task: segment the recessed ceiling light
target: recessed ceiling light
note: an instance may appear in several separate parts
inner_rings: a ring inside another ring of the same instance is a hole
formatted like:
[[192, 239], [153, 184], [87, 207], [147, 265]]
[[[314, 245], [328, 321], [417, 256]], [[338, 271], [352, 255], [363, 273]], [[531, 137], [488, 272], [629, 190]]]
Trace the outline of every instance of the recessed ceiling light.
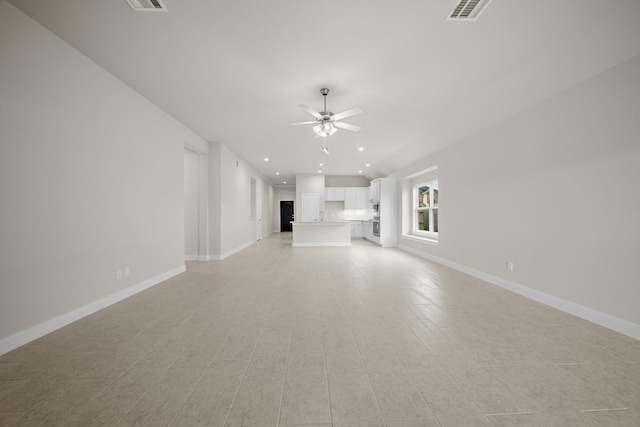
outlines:
[[264, 160], [266, 162], [270, 161], [269, 160], [269, 158], [265, 157]]
[[323, 163], [319, 163], [319, 166], [322, 167], [323, 165]]
[[364, 172], [361, 170], [359, 170], [358, 173], [360, 173], [360, 174]]
[[322, 173], [322, 169], [320, 169], [319, 168], [318, 173]]
[[274, 173], [277, 175], [279, 175], [279, 172]]
[[367, 162], [366, 167], [370, 167], [370, 164], [368, 163]]
[[364, 151], [364, 148], [363, 147], [359, 147], [358, 150], [358, 151], [362, 151], [360, 152]]
[[286, 184], [288, 182], [284, 181], [283, 184]]

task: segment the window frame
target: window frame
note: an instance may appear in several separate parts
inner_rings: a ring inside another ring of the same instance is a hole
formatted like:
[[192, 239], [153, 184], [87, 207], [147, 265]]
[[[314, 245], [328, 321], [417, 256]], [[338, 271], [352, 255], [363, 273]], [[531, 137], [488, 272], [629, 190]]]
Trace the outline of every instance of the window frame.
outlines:
[[[437, 241], [438, 239], [438, 231], [428, 231], [419, 229], [419, 211], [428, 212], [429, 218], [429, 224], [434, 224], [433, 217], [434, 210], [439, 210], [439, 203], [434, 205], [435, 198], [434, 195], [434, 187], [439, 190], [438, 178], [416, 184], [412, 185], [412, 203], [411, 207], [412, 211], [412, 219], [411, 234], [417, 237], [425, 238]], [[418, 199], [419, 193], [418, 188], [429, 186], [429, 201], [430, 206], [420, 208]]]

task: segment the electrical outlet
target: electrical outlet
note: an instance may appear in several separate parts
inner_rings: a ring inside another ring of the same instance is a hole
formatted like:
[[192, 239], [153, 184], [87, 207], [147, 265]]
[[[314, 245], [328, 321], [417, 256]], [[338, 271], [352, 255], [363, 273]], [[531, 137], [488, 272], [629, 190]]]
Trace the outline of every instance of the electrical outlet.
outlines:
[[116, 280], [121, 280], [123, 277], [123, 273], [122, 269], [117, 269], [116, 272]]
[[124, 270], [124, 277], [129, 277], [130, 275], [130, 269], [129, 267], [125, 267]]
[[514, 270], [514, 263], [511, 261], [507, 261], [506, 265], [506, 269], [509, 271], [513, 272]]

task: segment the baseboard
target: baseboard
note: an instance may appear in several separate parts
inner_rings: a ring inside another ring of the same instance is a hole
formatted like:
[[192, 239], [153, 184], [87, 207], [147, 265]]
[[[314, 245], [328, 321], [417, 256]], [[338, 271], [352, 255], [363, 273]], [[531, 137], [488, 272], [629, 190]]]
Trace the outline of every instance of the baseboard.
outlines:
[[200, 257], [198, 256], [200, 255], [185, 255], [185, 261], [198, 261]]
[[295, 242], [291, 245], [294, 247], [344, 247], [351, 246], [351, 242], [309, 242], [295, 243]]
[[449, 260], [426, 253], [404, 245], [399, 245], [398, 248], [423, 258], [446, 266], [470, 275], [536, 301], [581, 318], [636, 339], [640, 339], [640, 325], [561, 298], [536, 290], [514, 282], [453, 262]]
[[4, 354], [10, 351], [80, 319], [87, 316], [136, 294], [177, 275], [185, 271], [186, 267], [183, 265], [155, 276], [135, 285], [103, 298], [41, 323], [28, 329], [8, 337], [0, 340], [0, 355]]
[[257, 241], [250, 241], [243, 244], [220, 255], [204, 255], [198, 256], [197, 261], [218, 261], [222, 260], [243, 250], [257, 242]]
[[249, 241], [237, 247], [223, 253], [219, 255], [211, 255], [209, 256], [209, 260], [222, 260], [239, 252], [256, 243], [258, 241]]

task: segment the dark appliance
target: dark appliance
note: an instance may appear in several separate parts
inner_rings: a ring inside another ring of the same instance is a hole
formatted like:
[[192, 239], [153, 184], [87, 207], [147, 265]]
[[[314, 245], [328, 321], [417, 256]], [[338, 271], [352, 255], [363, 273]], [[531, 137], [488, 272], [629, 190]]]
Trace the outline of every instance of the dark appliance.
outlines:
[[377, 237], [380, 237], [380, 224], [379, 219], [374, 219], [373, 222], [373, 235]]

